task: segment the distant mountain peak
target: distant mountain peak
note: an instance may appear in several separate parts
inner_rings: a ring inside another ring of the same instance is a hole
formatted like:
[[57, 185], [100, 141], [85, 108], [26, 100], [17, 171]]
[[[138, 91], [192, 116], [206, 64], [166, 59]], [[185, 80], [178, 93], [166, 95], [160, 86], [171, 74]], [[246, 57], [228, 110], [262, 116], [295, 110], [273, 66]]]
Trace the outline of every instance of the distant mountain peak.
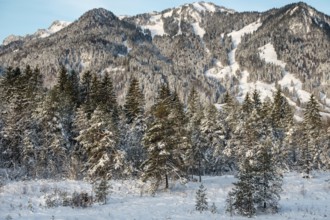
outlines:
[[93, 21], [100, 22], [105, 22], [111, 20], [118, 20], [119, 18], [110, 11], [106, 9], [102, 8], [96, 8], [91, 10], [90, 10], [83, 14], [79, 19], [79, 20], [92, 19]]

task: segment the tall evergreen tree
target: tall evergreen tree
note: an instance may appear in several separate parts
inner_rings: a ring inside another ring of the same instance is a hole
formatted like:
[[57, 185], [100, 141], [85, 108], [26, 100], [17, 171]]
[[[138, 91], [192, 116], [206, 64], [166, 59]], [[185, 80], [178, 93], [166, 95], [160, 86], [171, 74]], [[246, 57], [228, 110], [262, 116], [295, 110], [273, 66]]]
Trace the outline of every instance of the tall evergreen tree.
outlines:
[[303, 143], [301, 143], [301, 161], [304, 174], [308, 178], [312, 169], [320, 167], [320, 154], [322, 149], [320, 141], [321, 133], [321, 127], [322, 125], [321, 120], [321, 116], [319, 111], [319, 107], [314, 95], [311, 95], [309, 102], [308, 102], [304, 113], [303, 130], [304, 137], [303, 139]]
[[258, 142], [260, 143], [255, 147], [257, 148], [256, 153], [254, 157], [254, 163], [253, 165], [255, 173], [255, 186], [254, 201], [258, 209], [264, 212], [269, 211], [273, 212], [277, 212], [278, 208], [278, 202], [280, 198], [280, 193], [282, 190], [282, 176], [277, 167], [274, 161], [271, 150], [272, 141], [270, 137], [265, 139]]
[[87, 158], [87, 162], [85, 168], [87, 172], [88, 178], [93, 181], [103, 178], [109, 179], [114, 176], [115, 171], [119, 172], [124, 166], [124, 153], [116, 148], [116, 143], [117, 139], [116, 135], [113, 131], [113, 124], [111, 120], [111, 116], [102, 110], [98, 107], [92, 114], [90, 120], [87, 119], [85, 122], [80, 122], [80, 124], [84, 123], [88, 125], [85, 130], [81, 130], [79, 135], [76, 139], [83, 147], [85, 154]]
[[230, 204], [228, 204], [229, 208], [233, 210], [237, 213], [244, 216], [252, 217], [256, 212], [254, 201], [254, 197], [253, 196], [255, 189], [254, 187], [253, 168], [250, 163], [249, 159], [245, 159], [247, 160], [244, 160], [243, 165], [240, 170], [238, 176], [238, 182], [234, 183], [234, 187], [232, 191], [230, 192], [228, 196], [229, 196], [228, 202], [230, 202]]
[[147, 158], [142, 165], [143, 169], [142, 178], [145, 181], [149, 179], [153, 180], [153, 191], [157, 190], [161, 182], [165, 181], [165, 188], [169, 188], [169, 179], [183, 179], [184, 177], [185, 165], [183, 155], [183, 149], [181, 147], [177, 138], [183, 138], [177, 136], [174, 124], [174, 120], [170, 117], [171, 113], [171, 107], [170, 103], [171, 95], [167, 92], [168, 88], [165, 85], [160, 90], [157, 103], [152, 108], [153, 121], [149, 124], [143, 140], [147, 153]]
[[130, 83], [126, 97], [124, 108], [124, 110], [126, 117], [127, 123], [129, 124], [131, 123], [141, 115], [143, 114], [144, 110], [144, 96], [140, 88], [138, 80], [136, 78], [132, 78], [131, 82]]

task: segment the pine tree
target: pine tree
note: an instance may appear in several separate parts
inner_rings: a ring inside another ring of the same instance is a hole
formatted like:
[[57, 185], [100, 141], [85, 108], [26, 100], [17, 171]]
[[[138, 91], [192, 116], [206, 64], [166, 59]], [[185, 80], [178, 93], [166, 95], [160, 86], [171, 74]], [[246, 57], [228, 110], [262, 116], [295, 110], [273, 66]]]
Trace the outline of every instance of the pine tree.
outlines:
[[130, 83], [129, 88], [127, 93], [124, 107], [124, 111], [126, 116], [127, 122], [129, 124], [131, 123], [141, 115], [143, 115], [144, 109], [144, 96], [139, 86], [139, 83], [137, 79], [133, 78]]
[[252, 112], [253, 108], [253, 104], [250, 98], [250, 97], [249, 93], [247, 93], [244, 100], [241, 108], [242, 114], [243, 119], [245, 117], [246, 117]]
[[321, 123], [321, 116], [319, 112], [319, 108], [318, 104], [313, 95], [311, 95], [309, 102], [308, 102], [304, 113], [303, 130], [304, 137], [303, 140], [301, 152], [301, 161], [303, 168], [304, 173], [307, 178], [309, 177], [311, 171], [315, 168], [320, 166], [320, 154], [322, 149], [320, 145], [321, 129], [322, 124]]
[[105, 204], [106, 204], [107, 200], [107, 196], [109, 195], [109, 189], [112, 187], [109, 184], [107, 179], [105, 178], [103, 178], [96, 187], [95, 190], [95, 196], [97, 201], [102, 203]]
[[254, 163], [253, 165], [255, 173], [255, 186], [254, 201], [258, 209], [264, 212], [268, 210], [272, 212], [277, 212], [278, 208], [278, 202], [280, 199], [280, 195], [279, 195], [282, 190], [282, 176], [279, 172], [273, 158], [271, 150], [272, 141], [269, 136], [267, 139], [259, 142], [255, 156], [254, 157]]
[[210, 211], [212, 214], [216, 214], [217, 212], [217, 208], [215, 204], [216, 203], [212, 203], [211, 208], [210, 206]]
[[116, 148], [116, 143], [117, 139], [116, 135], [113, 131], [113, 124], [111, 121], [111, 116], [102, 111], [99, 107], [91, 114], [91, 119], [84, 122], [88, 125], [86, 129], [80, 131], [79, 135], [76, 139], [83, 147], [85, 154], [87, 158], [87, 163], [85, 167], [89, 180], [96, 181], [101, 178], [105, 178], [109, 179], [113, 176], [115, 171], [118, 171], [124, 167], [124, 153]]
[[238, 176], [238, 182], [234, 183], [234, 187], [233, 189], [229, 194], [229, 199], [226, 201], [231, 203], [228, 206], [230, 210], [231, 208], [236, 212], [241, 215], [251, 217], [256, 213], [256, 210], [254, 206], [254, 199], [253, 195], [255, 190], [254, 185], [254, 180], [253, 175], [254, 177], [253, 169], [248, 158], [243, 163], [243, 165], [240, 170]]
[[262, 104], [260, 97], [260, 95], [259, 91], [258, 91], [255, 89], [252, 95], [252, 100], [253, 108], [257, 110], [259, 112], [261, 110]]
[[163, 86], [160, 90], [157, 103], [152, 108], [153, 119], [148, 126], [148, 128], [144, 136], [143, 141], [147, 154], [147, 158], [142, 165], [143, 169], [142, 178], [143, 181], [150, 179], [154, 182], [153, 191], [157, 190], [161, 182], [165, 180], [165, 188], [169, 188], [169, 178], [178, 179], [183, 180], [184, 176], [185, 166], [183, 155], [183, 149], [178, 140], [183, 137], [178, 137], [176, 132], [174, 120], [171, 117], [171, 104], [170, 100], [171, 96], [166, 90], [168, 90]]
[[201, 184], [197, 192], [196, 193], [196, 202], [195, 209], [201, 213], [208, 210], [208, 204], [206, 194], [206, 188], [204, 188], [203, 184]]
[[33, 71], [30, 66], [27, 66], [23, 73], [19, 68], [8, 68], [4, 76], [1, 77], [0, 86], [2, 90], [1, 97], [1, 101], [3, 105], [1, 116], [3, 123], [7, 125], [3, 127], [2, 135], [3, 149], [3, 155], [4, 163], [6, 163], [6, 167], [15, 167], [24, 166], [22, 159], [26, 156], [22, 154], [27, 152], [24, 148], [24, 133], [29, 132], [34, 134], [36, 129], [35, 124], [35, 120], [32, 119], [32, 114], [35, 110], [37, 105], [40, 100], [42, 83], [40, 73], [37, 68]]
[[204, 166], [205, 158], [205, 153], [207, 149], [208, 145], [206, 138], [202, 135], [201, 124], [204, 117], [203, 110], [199, 97], [195, 89], [193, 87], [188, 98], [187, 112], [189, 119], [188, 126], [188, 130], [190, 135], [191, 143], [191, 147], [186, 151], [186, 155], [191, 172], [192, 175], [195, 174], [199, 176], [199, 182], [201, 182], [202, 170]]
[[103, 78], [100, 84], [99, 93], [99, 103], [97, 103], [103, 107], [106, 112], [110, 113], [112, 117], [112, 121], [113, 121], [115, 125], [118, 125], [119, 119], [118, 106], [117, 101], [114, 90], [112, 81], [109, 76], [107, 72], [103, 77]]
[[280, 86], [274, 95], [274, 100], [273, 107], [270, 114], [270, 127], [272, 134], [273, 138], [273, 142], [278, 142], [277, 149], [274, 149], [274, 157], [279, 164], [283, 167], [288, 167], [292, 160], [293, 159], [289, 157], [292, 153], [292, 147], [288, 144], [290, 144], [290, 139], [288, 139], [293, 125], [293, 113], [289, 104], [285, 97], [282, 94]]
[[83, 73], [79, 89], [80, 98], [79, 99], [79, 103], [84, 105], [86, 109], [89, 109], [89, 107], [87, 107], [91, 105], [91, 93], [92, 79], [92, 75], [90, 71], [88, 71]]
[[40, 135], [42, 140], [41, 148], [38, 153], [38, 168], [39, 172], [38, 173], [39, 177], [46, 178], [50, 176], [59, 177], [67, 174], [63, 173], [68, 170], [69, 163], [68, 162], [68, 148], [66, 139], [64, 135], [63, 126], [61, 122], [62, 116], [61, 118], [59, 110], [60, 104], [59, 97], [57, 94], [55, 87], [45, 98], [44, 102], [40, 104], [38, 110], [33, 117], [38, 120], [38, 125], [42, 132]]
[[201, 130], [203, 138], [207, 141], [208, 145], [205, 156], [207, 163], [206, 167], [210, 167], [209, 168], [212, 172], [219, 171], [221, 172], [226, 163], [224, 157], [223, 152], [225, 145], [225, 132], [220, 123], [220, 116], [218, 111], [214, 105], [210, 103], [206, 108], [204, 114], [205, 116], [201, 122]]

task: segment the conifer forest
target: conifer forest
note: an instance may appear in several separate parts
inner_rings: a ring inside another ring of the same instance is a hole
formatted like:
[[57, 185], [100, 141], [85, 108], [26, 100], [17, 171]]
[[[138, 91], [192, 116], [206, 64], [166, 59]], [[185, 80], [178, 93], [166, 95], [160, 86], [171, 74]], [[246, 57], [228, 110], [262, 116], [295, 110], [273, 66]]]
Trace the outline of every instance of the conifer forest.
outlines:
[[249, 218], [274, 220], [285, 219], [330, 219], [330, 213], [330, 49], [330, 17], [302, 2], [292, 4], [262, 12], [238, 12], [207, 2], [197, 2], [158, 12], [118, 17], [104, 8], [92, 9], [73, 22], [56, 21], [50, 27], [25, 36], [9, 35], [0, 46], [0, 219], [65, 219], [69, 220], [106, 219], [245, 219]]
[[[235, 173], [238, 178], [227, 198], [228, 211], [251, 217], [258, 211], [277, 211], [284, 171], [296, 171], [302, 174], [302, 178], [309, 178], [313, 170], [328, 170], [330, 165], [329, 152], [329, 128], [321, 119], [318, 104], [312, 94], [306, 108], [303, 121], [299, 123], [294, 122], [293, 111], [279, 88], [272, 99], [268, 99], [262, 102], [258, 90], [246, 95], [244, 101], [240, 104], [227, 93], [222, 104], [217, 105], [201, 103], [198, 93], [192, 87], [186, 104], [178, 98], [176, 91], [171, 91], [166, 83], [160, 86], [154, 103], [148, 110], [145, 106], [145, 99], [137, 78], [131, 78], [124, 105], [118, 105], [112, 81], [107, 74], [100, 76], [88, 71], [80, 77], [75, 71], [67, 71], [63, 66], [59, 71], [57, 82], [53, 88], [47, 89], [42, 86], [42, 74], [38, 68], [28, 66], [24, 69], [16, 68], [8, 68], [0, 80], [1, 96], [1, 169], [6, 169], [11, 180], [58, 179], [86, 180], [99, 185], [101, 192], [95, 193], [99, 201], [105, 201], [107, 186], [106, 180], [132, 178], [150, 182], [150, 193], [154, 194], [161, 189], [169, 189], [169, 182], [178, 181], [184, 184], [189, 181], [202, 182], [204, 176], [214, 176]], [[204, 205], [195, 208], [200, 211], [207, 210]], [[201, 202], [206, 199], [199, 195]]]

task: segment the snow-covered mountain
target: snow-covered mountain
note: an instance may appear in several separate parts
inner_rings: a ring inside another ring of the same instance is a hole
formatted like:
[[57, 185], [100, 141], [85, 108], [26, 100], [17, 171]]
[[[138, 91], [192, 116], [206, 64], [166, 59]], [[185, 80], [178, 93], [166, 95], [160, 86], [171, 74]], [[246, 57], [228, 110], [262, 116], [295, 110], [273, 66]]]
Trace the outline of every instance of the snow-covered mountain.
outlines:
[[55, 33], [68, 26], [72, 22], [62, 21], [57, 21], [59, 20], [55, 21], [46, 29], [41, 29], [37, 30], [34, 34], [24, 36], [20, 36], [12, 35], [9, 36], [3, 40], [3, 45], [7, 45], [15, 41], [21, 41], [34, 39], [47, 37]]
[[215, 13], [220, 13], [231, 14], [235, 13], [235, 11], [218, 6], [212, 3], [200, 2], [194, 2], [196, 3], [182, 5], [176, 8], [167, 9], [161, 12], [156, 12], [143, 14], [131, 17], [123, 18], [129, 21], [133, 22], [137, 24], [143, 29], [148, 29], [153, 37], [157, 35], [161, 36], [166, 35], [172, 36], [179, 35], [183, 33], [194, 33], [202, 38], [205, 33], [205, 29], [203, 28], [205, 19], [204, 20], [205, 16], [209, 16]]
[[165, 81], [169, 83], [172, 90], [176, 90], [183, 101], [193, 85], [199, 92], [202, 99], [218, 103], [222, 102], [224, 92], [228, 91], [241, 102], [246, 93], [258, 88], [262, 98], [271, 97], [277, 86], [281, 86], [284, 93], [288, 100], [296, 109], [297, 120], [301, 116], [301, 112], [311, 93], [315, 95], [322, 107], [323, 115], [328, 115], [330, 111], [330, 79], [328, 71], [330, 67], [330, 25], [330, 17], [303, 3], [296, 3], [264, 12], [246, 12], [240, 13], [207, 2], [197, 2], [158, 12], [147, 13], [129, 17], [118, 17], [104, 9], [94, 9], [86, 13], [68, 27], [66, 22], [56, 22], [48, 30], [41, 30], [27, 38], [10, 36], [0, 48], [0, 72], [4, 72], [7, 66], [39, 66], [45, 76], [45, 84], [49, 86], [53, 85], [60, 65], [64, 64], [67, 68], [82, 72], [89, 70], [101, 73], [109, 72], [114, 80], [119, 98], [119, 103], [123, 101], [126, 86], [131, 75], [138, 77], [145, 91], [147, 106], [152, 103], [159, 84]]

